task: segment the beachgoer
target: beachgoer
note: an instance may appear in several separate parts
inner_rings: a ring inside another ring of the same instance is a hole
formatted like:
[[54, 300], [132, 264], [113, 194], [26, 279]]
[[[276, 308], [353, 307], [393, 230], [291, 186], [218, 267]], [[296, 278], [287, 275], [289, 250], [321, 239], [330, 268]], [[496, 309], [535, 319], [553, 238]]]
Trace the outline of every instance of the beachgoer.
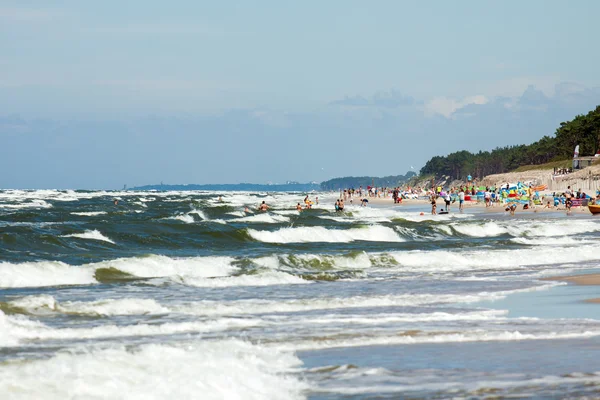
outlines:
[[250, 211], [248, 207], [246, 205], [244, 211], [246, 213], [250, 213]]
[[446, 210], [449, 212], [450, 205], [451, 201], [451, 197], [449, 192], [446, 192], [445, 195], [444, 199], [446, 206]]
[[115, 206], [118, 205], [118, 200], [116, 199], [114, 199], [114, 204]]
[[463, 212], [465, 198], [465, 194], [463, 189], [462, 188], [458, 195], [459, 201], [459, 208], [460, 212]]
[[298, 210], [296, 211], [302, 211], [302, 205], [301, 207], [300, 203], [297, 203], [296, 209]]
[[266, 201], [261, 201], [263, 202], [259, 205], [258, 210], [261, 211], [266, 211], [270, 208], [269, 207], [265, 202]]
[[436, 215], [437, 214], [436, 209], [437, 206], [436, 202], [436, 198], [435, 194], [432, 194], [431, 199], [432, 210], [431, 213], [432, 215]]
[[363, 198], [361, 201], [361, 206], [362, 206], [366, 207], [369, 200], [367, 198]]
[[344, 201], [345, 200], [341, 199], [339, 201], [338, 207], [338, 211], [343, 211], [344, 209]]

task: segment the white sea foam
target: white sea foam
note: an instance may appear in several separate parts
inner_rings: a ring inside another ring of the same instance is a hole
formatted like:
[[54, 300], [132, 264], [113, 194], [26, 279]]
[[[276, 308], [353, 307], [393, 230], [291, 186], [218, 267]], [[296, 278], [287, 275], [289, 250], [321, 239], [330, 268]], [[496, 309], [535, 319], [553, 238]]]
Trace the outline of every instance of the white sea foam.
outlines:
[[[289, 267], [296, 270], [301, 269], [307, 270], [352, 269], [361, 269], [370, 268], [373, 264], [369, 255], [365, 251], [351, 256], [337, 255], [301, 254], [289, 254], [277, 255], [262, 257], [252, 260], [254, 264], [263, 267], [273, 269], [279, 269], [283, 267]], [[377, 260], [377, 255], [373, 257]]]
[[195, 222], [193, 217], [191, 215], [187, 214], [181, 214], [171, 217], [163, 218], [167, 220], [177, 220], [181, 221], [185, 223], [193, 223]]
[[224, 277], [220, 278], [206, 279], [195, 277], [187, 277], [182, 279], [182, 283], [192, 286], [201, 287], [222, 287], [245, 286], [266, 286], [279, 285], [302, 284], [308, 284], [312, 282], [296, 276], [280, 271], [267, 270], [254, 275], [241, 275]]
[[71, 237], [85, 239], [95, 240], [108, 242], [114, 244], [116, 243], [110, 239], [97, 230], [88, 230], [83, 233], [79, 233], [60, 236], [63, 237], [67, 237], [65, 238]]
[[556, 247], [536, 247], [520, 249], [490, 249], [459, 251], [448, 251], [444, 250], [434, 251], [417, 251], [395, 252], [389, 254], [399, 263], [398, 268], [404, 271], [412, 271], [420, 273], [474, 270], [485, 270], [518, 269], [525, 266], [532, 266], [537, 265], [542, 266], [557, 265], [563, 263], [576, 263], [600, 260], [600, 245], [580, 245], [575, 253], [572, 248]]
[[0, 369], [0, 392], [6, 398], [18, 400], [25, 399], [64, 399], [68, 398], [103, 399], [123, 399], [127, 398], [144, 399], [246, 399], [250, 400], [267, 399], [303, 399], [308, 385], [290, 373], [301, 365], [301, 361], [291, 353], [235, 340], [198, 342], [184, 345], [150, 344], [133, 349], [124, 347], [60, 353], [49, 359], [9, 364]]
[[114, 268], [137, 277], [145, 277], [149, 278], [158, 277], [173, 277], [177, 278], [196, 277], [205, 278], [227, 276], [238, 270], [237, 268], [231, 265], [233, 258], [229, 257], [206, 257], [184, 258], [171, 258], [164, 256], [147, 256], [149, 257], [131, 258], [124, 258], [96, 263], [90, 265], [95, 268]]
[[205, 214], [203, 211], [196, 209], [192, 209], [192, 211], [190, 211], [186, 214], [190, 215], [194, 214], [198, 216], [199, 218], [203, 220], [207, 220], [209, 219]]
[[290, 220], [289, 218], [281, 215], [272, 214], [268, 213], [263, 213], [240, 218], [231, 219], [230, 221], [233, 222], [258, 223], [278, 223], [289, 222]]
[[373, 225], [362, 228], [344, 229], [329, 229], [322, 227], [307, 227], [283, 228], [276, 231], [260, 231], [252, 229], [248, 230], [249, 235], [256, 240], [269, 243], [286, 243], [309, 242], [328, 242], [332, 243], [336, 242], [340, 243], [344, 242], [363, 241], [400, 242], [404, 241], [393, 229], [386, 227], [377, 225]]
[[39, 209], [42, 208], [49, 208], [54, 207], [49, 203], [43, 200], [31, 200], [33, 201], [23, 203], [15, 204], [8, 204], [4, 203], [4, 204], [0, 203], [0, 208], [11, 209], [22, 209], [35, 208]]
[[[2, 315], [0, 323], [5, 331], [3, 337], [7, 339], [5, 343], [0, 343], [0, 347], [17, 345], [33, 341], [58, 340], [73, 340], [139, 336], [170, 335], [184, 333], [203, 333], [242, 329], [264, 325], [263, 320], [251, 318], [222, 318], [210, 320], [187, 322], [172, 322], [160, 324], [146, 324], [140, 323], [129, 325], [101, 325], [89, 328], [62, 328], [58, 329], [30, 320], [23, 316]], [[36, 329], [26, 329], [32, 327]]]
[[544, 221], [536, 220], [525, 223], [516, 223], [512, 221], [497, 221], [452, 223], [445, 227], [438, 227], [446, 234], [452, 234], [455, 232], [462, 235], [474, 237], [494, 237], [504, 235], [509, 235], [515, 237], [524, 237], [537, 238], [544, 237], [569, 236], [583, 233], [600, 231], [600, 222], [589, 220], [562, 220]]
[[487, 321], [507, 321], [508, 310], [480, 310], [478, 311], [456, 313], [440, 312], [422, 313], [371, 313], [367, 315], [329, 314], [315, 317], [303, 315], [297, 318], [292, 318], [286, 321], [278, 320], [277, 324], [300, 324], [304, 326], [313, 325], [321, 325], [334, 326], [340, 324], [348, 326], [365, 325], [378, 325], [403, 322], [402, 323], [464, 321], [472, 322]]
[[9, 302], [11, 306], [20, 308], [31, 314], [37, 315], [41, 315], [54, 312], [58, 313], [75, 314], [98, 316], [123, 315], [160, 314], [171, 312], [168, 308], [162, 306], [153, 299], [138, 299], [134, 298], [116, 299], [106, 299], [87, 302], [77, 301], [58, 302], [54, 297], [47, 295], [40, 295], [36, 296], [28, 296]]
[[343, 347], [354, 347], [388, 345], [401, 345], [437, 343], [481, 342], [498, 341], [548, 340], [592, 338], [600, 335], [600, 330], [566, 332], [522, 333], [518, 331], [487, 331], [479, 329], [471, 331], [464, 331], [460, 333], [428, 332], [421, 334], [412, 335], [380, 336], [362, 336], [350, 339], [340, 339], [333, 337], [329, 339], [319, 336], [319, 340], [288, 341], [284, 344], [278, 343], [278, 348], [283, 348], [292, 351], [301, 351]]
[[85, 216], [95, 216], [107, 214], [107, 212], [103, 211], [98, 211], [94, 212], [71, 212], [72, 215]]
[[[413, 294], [370, 296], [338, 297], [333, 297], [271, 301], [267, 300], [242, 300], [225, 302], [205, 301], [197, 302], [183, 306], [177, 311], [199, 315], [235, 315], [283, 313], [319, 310], [364, 308], [398, 306], [406, 307], [439, 304], [464, 303], [473, 303], [486, 300], [499, 300], [510, 294], [532, 290], [541, 290], [542, 286], [528, 289], [498, 292], [485, 292], [470, 294]], [[542, 287], [550, 288], [556, 285], [549, 284]]]
[[41, 261], [39, 262], [28, 262], [15, 264], [7, 262], [0, 263], [0, 287], [35, 287], [65, 285], [81, 285], [97, 283], [94, 277], [95, 269], [87, 266], [73, 266], [57, 261]]

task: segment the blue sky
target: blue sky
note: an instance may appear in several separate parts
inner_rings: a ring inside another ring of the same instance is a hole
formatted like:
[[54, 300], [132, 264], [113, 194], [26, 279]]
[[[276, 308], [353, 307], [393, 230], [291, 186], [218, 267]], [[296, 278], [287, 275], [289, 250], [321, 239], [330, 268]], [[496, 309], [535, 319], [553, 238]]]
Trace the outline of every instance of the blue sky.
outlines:
[[600, 56], [593, 48], [600, 29], [594, 18], [600, 14], [600, 2], [594, 1], [471, 1], [449, 2], [359, 1], [163, 2], [153, 1], [101, 2], [3, 0], [0, 7], [0, 137], [5, 144], [0, 151], [0, 167], [14, 172], [0, 179], [0, 187], [32, 187], [107, 188], [158, 182], [189, 183], [311, 181], [346, 175], [386, 175], [406, 172], [412, 164], [418, 170], [431, 156], [465, 148], [471, 150], [490, 149], [495, 146], [530, 142], [553, 132], [558, 123], [600, 104], [600, 84], [597, 74]]

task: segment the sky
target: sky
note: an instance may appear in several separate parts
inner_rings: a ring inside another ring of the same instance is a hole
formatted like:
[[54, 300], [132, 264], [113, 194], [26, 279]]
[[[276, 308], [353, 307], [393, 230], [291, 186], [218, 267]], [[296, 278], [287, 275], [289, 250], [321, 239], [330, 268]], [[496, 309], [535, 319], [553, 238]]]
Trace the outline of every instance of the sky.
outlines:
[[420, 169], [430, 157], [460, 150], [490, 150], [495, 147], [532, 142], [554, 132], [559, 123], [600, 105], [599, 53], [594, 50], [600, 28], [594, 17], [600, 14], [600, 2], [593, 0], [565, 1], [374, 1], [221, 1], [55, 1], [3, 0], [0, 4], [0, 164], [0, 188], [115, 188], [156, 183], [280, 183], [289, 180], [308, 182], [352, 175], [392, 175]]

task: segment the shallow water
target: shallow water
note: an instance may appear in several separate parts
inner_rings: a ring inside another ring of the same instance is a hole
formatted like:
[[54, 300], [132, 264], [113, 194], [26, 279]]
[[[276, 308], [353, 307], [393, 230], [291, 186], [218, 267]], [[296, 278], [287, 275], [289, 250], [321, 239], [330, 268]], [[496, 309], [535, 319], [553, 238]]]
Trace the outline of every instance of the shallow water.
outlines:
[[[554, 398], [598, 396], [600, 317], [597, 306], [580, 302], [594, 295], [593, 288], [577, 288], [539, 279], [547, 276], [594, 270], [600, 262], [600, 220], [586, 215], [548, 215], [523, 218], [472, 213], [438, 216], [420, 215], [421, 206], [386, 208], [349, 206], [343, 215], [333, 212], [334, 195], [320, 193], [321, 204], [300, 214], [293, 209], [305, 194], [261, 193], [41, 191], [5, 191], [0, 191], [0, 390], [5, 398], [206, 398], [282, 398], [347, 399], [412, 397], [425, 398], [460, 398], [513, 397]], [[263, 199], [273, 208], [267, 213], [243, 213], [245, 205], [254, 210]]]

